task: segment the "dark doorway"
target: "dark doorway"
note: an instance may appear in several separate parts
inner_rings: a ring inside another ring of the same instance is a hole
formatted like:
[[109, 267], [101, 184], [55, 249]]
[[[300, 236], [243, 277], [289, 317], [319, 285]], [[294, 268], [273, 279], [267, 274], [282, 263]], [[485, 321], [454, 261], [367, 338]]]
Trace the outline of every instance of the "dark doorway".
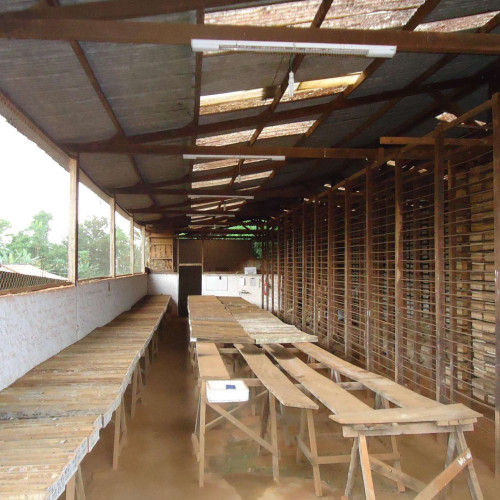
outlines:
[[202, 291], [202, 265], [185, 265], [179, 264], [179, 289], [178, 306], [179, 306], [178, 313], [180, 317], [188, 317], [187, 300], [189, 295], [201, 295]]

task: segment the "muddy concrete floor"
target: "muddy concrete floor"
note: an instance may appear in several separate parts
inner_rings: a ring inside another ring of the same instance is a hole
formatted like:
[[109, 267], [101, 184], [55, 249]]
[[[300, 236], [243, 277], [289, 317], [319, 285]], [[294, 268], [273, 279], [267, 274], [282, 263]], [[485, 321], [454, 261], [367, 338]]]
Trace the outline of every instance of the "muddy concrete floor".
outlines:
[[[197, 463], [192, 451], [191, 436], [194, 426], [196, 407], [194, 394], [195, 380], [187, 355], [188, 329], [187, 320], [173, 319], [168, 326], [160, 347], [160, 351], [152, 366], [150, 378], [144, 392], [143, 403], [139, 403], [135, 419], [130, 419], [127, 400], [128, 433], [121, 452], [118, 471], [111, 470], [113, 434], [113, 424], [102, 430], [99, 442], [82, 464], [87, 500], [119, 500], [201, 499], [205, 500], [302, 499], [315, 499], [311, 467], [306, 461], [296, 465], [294, 444], [286, 446], [280, 426], [278, 430], [282, 455], [280, 462], [280, 484], [276, 485], [272, 479], [270, 454], [257, 455], [257, 446], [229, 423], [207, 432], [206, 484], [202, 490], [197, 485]], [[431, 436], [418, 437], [406, 436], [398, 439], [402, 460], [403, 470], [427, 482], [442, 470], [446, 449], [445, 443]], [[485, 499], [500, 499], [500, 481], [496, 481], [492, 472], [492, 452], [486, 435], [466, 433]], [[327, 453], [331, 450], [350, 453], [350, 442], [339, 438], [340, 431], [324, 411], [317, 419], [317, 433], [326, 435], [319, 438], [320, 453]], [[325, 498], [340, 498], [345, 484], [348, 465], [321, 466], [321, 474]], [[414, 498], [413, 492], [398, 494], [394, 483], [374, 474], [376, 497], [385, 500]], [[457, 500], [470, 498], [465, 480], [462, 476], [453, 486], [451, 498]], [[287, 418], [290, 422], [290, 434], [294, 434], [298, 428], [298, 414], [289, 411]], [[259, 429], [259, 417], [252, 416], [250, 409], [243, 415], [246, 423]], [[364, 499], [364, 494], [359, 474], [352, 499]], [[384, 440], [369, 440], [370, 449], [386, 450]]]

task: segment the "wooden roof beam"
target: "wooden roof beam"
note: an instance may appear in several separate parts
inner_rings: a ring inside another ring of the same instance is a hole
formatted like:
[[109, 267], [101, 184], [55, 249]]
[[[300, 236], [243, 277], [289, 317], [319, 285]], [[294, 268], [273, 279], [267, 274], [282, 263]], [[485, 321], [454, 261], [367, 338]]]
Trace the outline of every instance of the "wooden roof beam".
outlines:
[[500, 55], [500, 35], [492, 34], [398, 31], [394, 30], [367, 30], [300, 28], [249, 26], [203, 25], [184, 23], [131, 22], [99, 20], [49, 19], [13, 19], [4, 14], [0, 18], [0, 38], [15, 39], [49, 40], [111, 43], [190, 45], [193, 38], [231, 40], [272, 41], [384, 45], [396, 45], [399, 52], [430, 53], [448, 53], [494, 55]]
[[274, 156], [284, 156], [288, 158], [325, 158], [336, 159], [340, 158], [345, 159], [374, 159], [377, 154], [377, 149], [334, 148], [280, 147], [253, 147], [241, 145], [211, 146], [167, 145], [147, 144], [149, 145], [116, 143], [112, 144], [103, 145], [98, 148], [88, 148], [82, 147], [79, 152], [94, 153], [131, 154], [154, 155], [163, 155], [168, 156], [188, 154], [201, 155], [228, 155], [236, 157], [240, 155], [255, 155], [262, 156], [264, 160]]
[[251, 195], [256, 199], [269, 197], [282, 198], [291, 198], [305, 195], [301, 188], [292, 187], [290, 188], [284, 188], [268, 189], [264, 191], [257, 192], [249, 191], [240, 191], [233, 189], [201, 188], [197, 189], [187, 188], [172, 189], [166, 188], [151, 188], [146, 185], [141, 186], [134, 186], [110, 189], [114, 194], [146, 194], [153, 193], [161, 195], [192, 195], [201, 196], [205, 195], [212, 196], [220, 196], [221, 198], [229, 196], [234, 197], [235, 195], [246, 196]]

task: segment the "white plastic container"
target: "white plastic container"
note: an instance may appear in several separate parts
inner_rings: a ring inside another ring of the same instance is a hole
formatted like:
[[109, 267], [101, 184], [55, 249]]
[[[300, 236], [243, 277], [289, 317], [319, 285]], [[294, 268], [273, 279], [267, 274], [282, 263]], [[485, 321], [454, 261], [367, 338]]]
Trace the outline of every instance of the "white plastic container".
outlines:
[[214, 403], [245, 402], [249, 400], [249, 389], [243, 381], [239, 380], [208, 380], [206, 386], [207, 398], [209, 402]]

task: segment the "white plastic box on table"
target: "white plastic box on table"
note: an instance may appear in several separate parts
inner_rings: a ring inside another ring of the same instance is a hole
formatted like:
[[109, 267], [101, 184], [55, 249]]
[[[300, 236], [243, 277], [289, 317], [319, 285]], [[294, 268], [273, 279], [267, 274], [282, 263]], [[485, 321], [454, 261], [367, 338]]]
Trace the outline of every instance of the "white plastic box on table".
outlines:
[[249, 400], [249, 389], [243, 381], [239, 380], [212, 380], [207, 382], [207, 398], [209, 402], [214, 403], [243, 402]]

